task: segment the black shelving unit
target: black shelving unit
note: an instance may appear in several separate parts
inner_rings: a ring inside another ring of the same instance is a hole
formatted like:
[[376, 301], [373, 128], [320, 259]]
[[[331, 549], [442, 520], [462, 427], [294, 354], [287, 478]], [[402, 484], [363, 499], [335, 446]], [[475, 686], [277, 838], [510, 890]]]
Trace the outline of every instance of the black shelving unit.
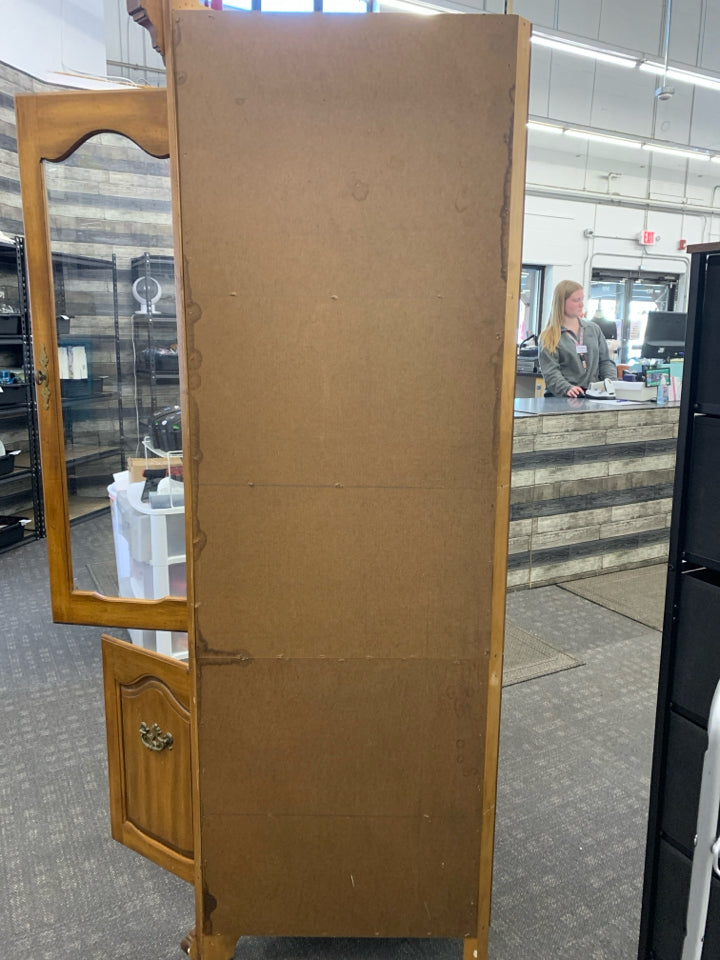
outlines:
[[[692, 247], [691, 283], [676, 468], [654, 748], [639, 955], [640, 960], [682, 960], [704, 754], [707, 748], [709, 708], [720, 676], [720, 379], [717, 370], [720, 359], [720, 244]], [[716, 960], [720, 955], [720, 879], [713, 875], [702, 958]]]
[[179, 374], [177, 344], [177, 323], [174, 262], [174, 257], [146, 252], [131, 260], [130, 271], [133, 294], [137, 307], [132, 319], [132, 333], [135, 374], [137, 412], [142, 433], [149, 433], [151, 416], [161, 408], [179, 403]]
[[117, 271], [116, 256], [106, 259], [59, 253], [53, 253], [53, 261], [66, 459], [66, 463], [71, 520], [78, 520], [109, 509], [107, 490], [114, 474], [126, 468], [123, 409]]
[[0, 438], [7, 452], [19, 450], [18, 456], [7, 456], [0, 461], [0, 515], [26, 517], [29, 522], [23, 526], [21, 539], [17, 539], [11, 530], [6, 531], [10, 536], [0, 535], [0, 550], [33, 539], [43, 537], [45, 533], [40, 468], [40, 460], [31, 327], [28, 308], [23, 239], [17, 236], [12, 243], [0, 243], [0, 369], [3, 379], [0, 397]]

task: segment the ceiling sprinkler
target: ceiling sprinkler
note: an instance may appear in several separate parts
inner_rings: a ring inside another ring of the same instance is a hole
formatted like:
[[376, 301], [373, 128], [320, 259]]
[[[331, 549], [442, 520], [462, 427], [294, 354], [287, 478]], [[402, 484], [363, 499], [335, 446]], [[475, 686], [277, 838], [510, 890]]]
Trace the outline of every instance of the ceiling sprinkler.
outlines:
[[659, 101], [666, 101], [672, 98], [676, 90], [665, 81], [661, 86], [656, 89], [655, 96]]

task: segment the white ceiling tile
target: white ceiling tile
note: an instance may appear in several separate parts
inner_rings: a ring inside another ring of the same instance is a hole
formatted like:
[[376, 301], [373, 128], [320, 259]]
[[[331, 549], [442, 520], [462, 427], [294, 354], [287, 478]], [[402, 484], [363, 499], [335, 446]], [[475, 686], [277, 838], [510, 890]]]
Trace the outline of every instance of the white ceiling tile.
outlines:
[[550, 74], [549, 103], [549, 117], [577, 124], [588, 124], [591, 118], [591, 114], [596, 61], [560, 53], [553, 53]]
[[708, 0], [706, 12], [706, 18], [704, 34], [702, 42], [702, 53], [699, 65], [706, 69], [720, 72], [720, 2], [716, 0]]
[[617, 45], [624, 48], [638, 49], [652, 53], [660, 53], [663, 35], [662, 30], [664, 3], [658, 0], [602, 0], [599, 39], [604, 43]]
[[571, 148], [572, 152], [551, 148], [545, 145], [538, 146], [532, 137], [529, 140], [527, 162], [526, 179], [529, 184], [540, 184], [571, 189], [583, 189], [585, 178], [585, 149], [582, 143], [575, 141], [576, 145]]
[[538, 27], [542, 26], [551, 29], [555, 29], [555, 0], [515, 0], [513, 7], [514, 13], [529, 20]]
[[[690, 123], [693, 110], [693, 103], [694, 87], [686, 84], [680, 84], [669, 81], [675, 92], [669, 100], [661, 101], [656, 99], [656, 117], [652, 136], [660, 140], [666, 140], [683, 145], [688, 145], [690, 141]], [[720, 105], [720, 94], [711, 94], [714, 98], [716, 105]], [[698, 145], [693, 140], [693, 145]]]
[[712, 150], [720, 151], [720, 93], [697, 87], [695, 91], [690, 136], [690, 141], [693, 145], [702, 147]]
[[549, 105], [550, 73], [552, 55], [549, 49], [536, 46], [532, 46], [531, 58], [531, 73], [529, 103], [529, 111], [531, 115], [547, 116]]
[[558, 9], [558, 29], [564, 33], [593, 40], [599, 37], [601, 4], [596, 2], [592, 3], [579, 3], [575, 0], [559, 0]]
[[[669, 59], [671, 63], [693, 66], [697, 66], [699, 50], [699, 38], [701, 26], [701, 4], [696, 0], [672, 0], [671, 31], [669, 49]], [[664, 58], [664, 44], [660, 49]]]
[[586, 149], [587, 154], [586, 159], [585, 187], [589, 191], [606, 195], [610, 197], [621, 195], [642, 198], [646, 196], [648, 185], [648, 157], [644, 152], [617, 148], [610, 145], [588, 142]]
[[636, 70], [619, 69], [610, 65], [598, 63], [591, 115], [591, 123], [595, 126], [641, 137], [650, 136], [655, 103], [653, 77]]
[[[685, 182], [688, 171], [688, 163], [693, 162], [683, 158], [655, 152], [651, 154], [650, 164], [651, 182], [649, 197], [658, 200], [682, 197], [685, 189]], [[696, 173], [700, 165], [693, 163], [693, 169]]]

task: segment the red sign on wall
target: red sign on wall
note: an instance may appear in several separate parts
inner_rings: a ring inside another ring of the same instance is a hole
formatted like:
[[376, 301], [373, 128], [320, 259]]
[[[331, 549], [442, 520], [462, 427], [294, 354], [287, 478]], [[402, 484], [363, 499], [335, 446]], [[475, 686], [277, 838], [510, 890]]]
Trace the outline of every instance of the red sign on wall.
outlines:
[[649, 230], [643, 230], [641, 243], [644, 245], [651, 245], [655, 244], [656, 240], [656, 232]]

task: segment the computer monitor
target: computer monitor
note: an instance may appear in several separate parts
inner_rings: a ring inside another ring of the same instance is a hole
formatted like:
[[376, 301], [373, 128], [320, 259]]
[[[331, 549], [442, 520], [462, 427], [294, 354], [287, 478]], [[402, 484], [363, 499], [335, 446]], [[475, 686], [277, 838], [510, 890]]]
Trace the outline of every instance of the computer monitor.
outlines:
[[648, 315], [641, 355], [644, 359], [670, 359], [684, 356], [687, 314], [679, 312], [663, 311], [652, 311]]
[[617, 339], [617, 323], [611, 320], [602, 318], [603, 319], [594, 319], [593, 322], [599, 326], [606, 340], [613, 340]]

